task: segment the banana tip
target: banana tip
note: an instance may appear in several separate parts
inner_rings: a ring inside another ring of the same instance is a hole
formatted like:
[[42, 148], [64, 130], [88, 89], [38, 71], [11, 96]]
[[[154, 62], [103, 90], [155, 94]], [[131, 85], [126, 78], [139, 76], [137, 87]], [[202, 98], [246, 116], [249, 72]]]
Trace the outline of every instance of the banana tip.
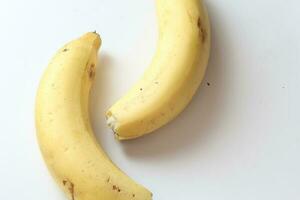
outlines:
[[92, 43], [93, 43], [93, 44], [97, 50], [98, 48], [99, 50], [100, 45], [101, 47], [102, 41], [100, 35], [95, 31], [93, 32], [89, 32], [85, 34], [81, 37], [82, 40], [86, 40]]
[[116, 126], [117, 120], [115, 116], [109, 111], [108, 113], [107, 111], [106, 118], [106, 122], [108, 126], [112, 129], [115, 134], [116, 132]]

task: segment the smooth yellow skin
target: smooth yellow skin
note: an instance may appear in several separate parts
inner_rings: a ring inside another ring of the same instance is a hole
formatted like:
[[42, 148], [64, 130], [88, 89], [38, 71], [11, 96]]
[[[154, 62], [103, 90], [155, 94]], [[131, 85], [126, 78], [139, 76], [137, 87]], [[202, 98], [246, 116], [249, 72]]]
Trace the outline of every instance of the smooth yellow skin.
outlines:
[[36, 124], [38, 141], [44, 158], [51, 173], [57, 182], [63, 189], [70, 199], [77, 200], [150, 200], [152, 195], [148, 190], [137, 184], [115, 166], [106, 155], [97, 142], [91, 128], [88, 110], [89, 93], [91, 84], [95, 74], [95, 67], [97, 59], [97, 52], [100, 46], [101, 42], [99, 35], [95, 33], [87, 33], [80, 38], [69, 43], [59, 50], [50, 63], [41, 81], [38, 91], [36, 102]]
[[151, 132], [157, 129], [175, 118], [187, 105], [191, 100], [202, 80], [205, 72], [209, 57], [210, 47], [210, 28], [208, 16], [205, 8], [202, 2], [198, 0], [156, 0], [159, 26], [159, 38], [157, 50], [151, 64], [142, 77], [130, 90], [130, 91], [109, 109], [106, 114], [107, 122], [114, 132], [116, 137], [121, 140], [135, 138]]

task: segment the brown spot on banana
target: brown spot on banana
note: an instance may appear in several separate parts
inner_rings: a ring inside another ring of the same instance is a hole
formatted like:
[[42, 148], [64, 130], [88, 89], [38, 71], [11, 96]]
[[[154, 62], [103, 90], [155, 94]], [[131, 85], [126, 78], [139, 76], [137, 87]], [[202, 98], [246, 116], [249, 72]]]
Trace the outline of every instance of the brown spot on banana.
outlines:
[[63, 180], [62, 182], [65, 187], [67, 187], [68, 190], [71, 196], [71, 199], [74, 200], [75, 200], [74, 189], [74, 185], [71, 181], [67, 180]]
[[93, 62], [89, 67], [88, 65], [88, 69], [87, 72], [88, 70], [88, 75], [91, 80], [94, 79], [95, 75], [95, 65]]
[[121, 190], [118, 186], [114, 185], [113, 186], [113, 190], [116, 190], [117, 192], [121, 192]]
[[199, 31], [202, 43], [204, 43], [206, 39], [207, 35], [207, 33], [204, 27], [203, 26], [201, 19], [201, 17], [199, 17], [197, 23], [197, 24]]

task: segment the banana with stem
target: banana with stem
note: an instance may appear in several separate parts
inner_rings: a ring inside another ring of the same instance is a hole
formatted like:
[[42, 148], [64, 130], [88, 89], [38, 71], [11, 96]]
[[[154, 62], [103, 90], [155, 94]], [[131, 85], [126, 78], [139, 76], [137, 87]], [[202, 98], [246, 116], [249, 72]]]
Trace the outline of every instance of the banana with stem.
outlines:
[[95, 33], [87, 33], [81, 37], [67, 44], [57, 52], [51, 61], [40, 83], [36, 100], [36, 119], [37, 137], [42, 154], [51, 173], [57, 182], [68, 195], [71, 200], [150, 200], [152, 195], [148, 190], [134, 182], [118, 168], [114, 165], [103, 150], [98, 144], [91, 128], [88, 109], [90, 88], [95, 75], [95, 68], [97, 57], [97, 52], [101, 44], [100, 36]]

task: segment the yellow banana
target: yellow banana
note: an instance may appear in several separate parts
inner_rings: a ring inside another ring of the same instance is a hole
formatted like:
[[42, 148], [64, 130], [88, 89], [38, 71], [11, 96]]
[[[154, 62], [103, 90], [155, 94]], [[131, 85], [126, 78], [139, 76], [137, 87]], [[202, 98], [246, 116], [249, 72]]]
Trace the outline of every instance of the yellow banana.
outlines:
[[80, 38], [69, 43], [59, 50], [50, 63], [41, 81], [38, 91], [36, 102], [36, 124], [38, 141], [44, 158], [51, 173], [57, 182], [72, 200], [130, 200], [134, 199], [139, 200], [148, 200], [152, 199], [151, 194], [148, 190], [137, 184], [115, 166], [106, 155], [97, 142], [90, 125], [88, 110], [89, 91], [95, 74], [95, 67], [97, 59], [97, 53], [102, 41], [97, 33], [87, 33]]
[[153, 131], [175, 118], [186, 106], [190, 101], [201, 82], [205, 73], [210, 51], [210, 27], [207, 12], [202, 2], [198, 0], [156, 0], [159, 25], [159, 38], [157, 50], [151, 64], [144, 74], [142, 78], [130, 89], [128, 93], [113, 105], [106, 113], [107, 123], [112, 129], [117, 139], [129, 139], [138, 137]]

